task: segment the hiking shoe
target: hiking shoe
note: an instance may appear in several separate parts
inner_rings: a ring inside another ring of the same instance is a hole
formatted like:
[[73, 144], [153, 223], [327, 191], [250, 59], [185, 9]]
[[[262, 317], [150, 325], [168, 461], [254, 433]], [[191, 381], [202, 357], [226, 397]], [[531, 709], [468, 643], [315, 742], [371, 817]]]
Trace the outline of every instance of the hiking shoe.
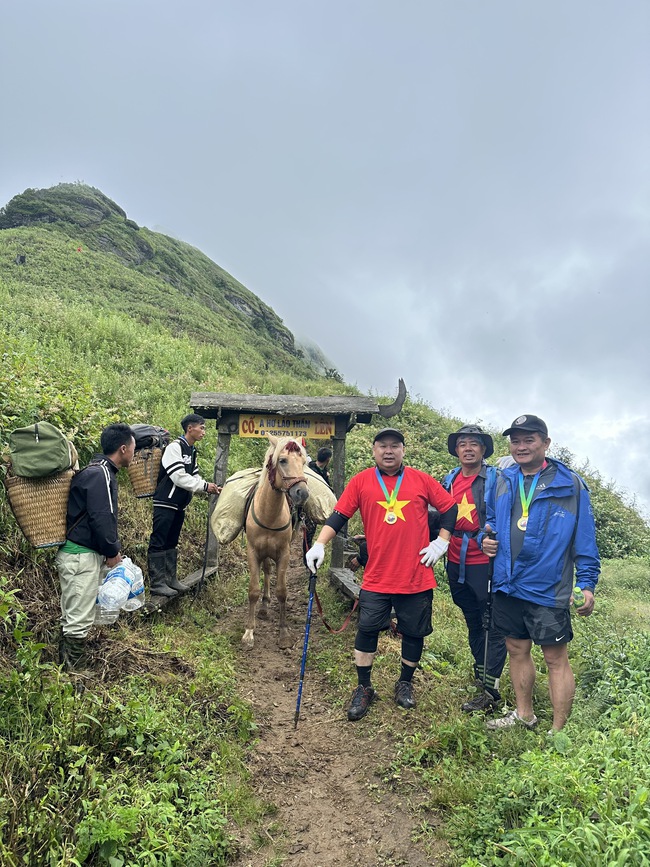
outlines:
[[521, 725], [528, 729], [534, 729], [539, 721], [534, 714], [532, 720], [527, 720], [522, 718], [518, 715], [516, 709], [508, 713], [504, 716], [487, 722], [486, 725], [489, 730], [499, 730], [511, 728], [517, 725]]
[[372, 702], [377, 699], [377, 695], [373, 687], [365, 687], [359, 684], [353, 693], [347, 714], [349, 721], [357, 721], [366, 715]]
[[395, 685], [395, 702], [404, 709], [412, 709], [416, 707], [416, 702], [413, 695], [413, 682], [398, 680]]
[[478, 695], [461, 706], [461, 710], [466, 713], [482, 712], [491, 713], [496, 709], [499, 700], [486, 690], [485, 690]]

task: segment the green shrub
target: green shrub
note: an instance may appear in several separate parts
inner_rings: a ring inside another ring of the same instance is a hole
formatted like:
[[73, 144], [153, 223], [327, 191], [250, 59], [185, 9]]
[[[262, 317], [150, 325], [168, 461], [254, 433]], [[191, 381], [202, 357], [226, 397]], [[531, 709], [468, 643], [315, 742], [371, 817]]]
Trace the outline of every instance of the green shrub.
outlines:
[[[650, 635], [641, 635], [623, 643], [616, 654], [600, 656], [601, 672], [592, 674], [588, 699], [599, 707], [598, 728], [581, 730], [573, 717], [566, 730], [535, 749], [531, 749], [516, 758], [494, 761], [476, 797], [456, 810], [451, 819], [457, 843], [464, 853], [484, 865], [537, 865], [549, 867], [565, 864], [577, 867], [609, 867], [613, 864], [650, 864], [650, 804], [648, 800], [647, 769], [650, 764]], [[597, 657], [600, 647], [591, 648]]]

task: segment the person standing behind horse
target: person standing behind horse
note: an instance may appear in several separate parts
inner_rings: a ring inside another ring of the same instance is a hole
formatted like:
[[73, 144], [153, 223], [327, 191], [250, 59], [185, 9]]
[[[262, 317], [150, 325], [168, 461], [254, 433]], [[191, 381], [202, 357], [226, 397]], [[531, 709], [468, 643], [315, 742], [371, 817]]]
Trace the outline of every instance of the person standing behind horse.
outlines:
[[308, 465], [310, 469], [322, 476], [322, 477], [329, 486], [330, 482], [328, 468], [333, 453], [331, 448], [327, 447], [323, 447], [318, 449], [316, 461], [310, 461]]
[[[462, 610], [467, 626], [470, 649], [474, 660], [474, 674], [479, 692], [476, 697], [461, 706], [466, 714], [479, 711], [492, 712], [501, 700], [499, 681], [506, 659], [505, 639], [490, 629], [486, 637], [484, 619], [488, 605], [488, 558], [479, 548], [476, 538], [486, 519], [485, 493], [494, 488], [497, 476], [496, 468], [487, 465], [485, 459], [493, 454], [493, 442], [491, 436], [475, 425], [466, 425], [448, 436], [448, 452], [458, 457], [460, 464], [445, 477], [442, 483], [444, 488], [451, 493], [458, 506], [457, 521], [447, 553], [447, 573], [453, 601]], [[486, 639], [487, 643], [487, 664], [484, 672]]]
[[[431, 633], [433, 588], [437, 585], [432, 567], [446, 551], [456, 521], [457, 507], [451, 495], [432, 477], [403, 463], [405, 444], [402, 431], [387, 427], [376, 434], [373, 441], [373, 455], [376, 465], [352, 477], [306, 557], [308, 568], [314, 573], [324, 560], [324, 545], [331, 541], [358, 509], [363, 522], [369, 555], [359, 596], [359, 621], [355, 644], [355, 658], [358, 682], [348, 709], [348, 720], [361, 720], [377, 696], [371, 682], [371, 672], [379, 634], [389, 624], [393, 607], [402, 637], [401, 673], [395, 687], [394, 697], [397, 704], [407, 710], [416, 707], [411, 680], [422, 655], [425, 636]], [[441, 530], [437, 539], [429, 541], [428, 505], [440, 511]]]
[[220, 489], [215, 483], [206, 481], [199, 475], [197, 452], [195, 446], [205, 435], [205, 419], [197, 414], [188, 414], [180, 421], [184, 434], [169, 444], [163, 454], [156, 488], [153, 498], [153, 528], [150, 538], [148, 553], [148, 565], [151, 595], [174, 597], [190, 589], [177, 579], [177, 547], [185, 516], [185, 511], [195, 493], [219, 494]]
[[102, 432], [100, 441], [103, 454], [94, 456], [90, 464], [73, 477], [68, 498], [66, 521], [66, 540], [57, 553], [55, 560], [60, 579], [62, 636], [60, 644], [60, 660], [66, 669], [82, 669], [87, 665], [86, 650], [86, 638], [94, 622], [94, 611], [102, 564], [113, 569], [121, 560], [121, 546], [118, 536], [118, 497], [117, 474], [120, 468], [128, 466], [135, 453], [135, 439], [130, 427], [122, 422], [108, 425]]
[[[309, 468], [322, 477], [327, 484], [331, 486], [328, 470], [328, 466], [331, 460], [333, 453], [332, 449], [328, 447], [322, 447], [318, 450], [316, 460], [308, 463]], [[305, 536], [303, 550], [303, 561], [306, 565], [305, 559], [307, 550], [311, 547], [317, 524], [303, 511], [301, 513], [305, 528]]]

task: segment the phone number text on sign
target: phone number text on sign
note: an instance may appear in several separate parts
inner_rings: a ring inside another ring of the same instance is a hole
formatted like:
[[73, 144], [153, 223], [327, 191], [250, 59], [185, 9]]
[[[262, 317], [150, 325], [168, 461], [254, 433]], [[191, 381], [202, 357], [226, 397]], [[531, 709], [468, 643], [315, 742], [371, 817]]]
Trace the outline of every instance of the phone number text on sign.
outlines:
[[264, 437], [267, 432], [279, 436], [301, 439], [324, 439], [331, 438], [334, 434], [334, 417], [303, 417], [268, 415], [239, 415], [239, 436], [244, 437]]

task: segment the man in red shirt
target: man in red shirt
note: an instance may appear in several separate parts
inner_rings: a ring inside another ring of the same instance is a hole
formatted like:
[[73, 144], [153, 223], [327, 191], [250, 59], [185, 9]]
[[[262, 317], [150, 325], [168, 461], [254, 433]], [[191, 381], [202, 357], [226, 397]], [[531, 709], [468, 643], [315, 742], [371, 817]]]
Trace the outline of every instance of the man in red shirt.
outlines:
[[496, 483], [497, 469], [486, 464], [485, 459], [493, 454], [493, 438], [476, 425], [466, 425], [448, 436], [448, 452], [458, 457], [460, 464], [445, 477], [442, 484], [452, 495], [458, 506], [457, 520], [447, 554], [447, 573], [453, 601], [462, 611], [467, 625], [469, 644], [474, 661], [474, 675], [479, 693], [461, 706], [466, 714], [479, 711], [492, 712], [500, 702], [499, 681], [506, 659], [505, 639], [495, 633], [486, 621], [488, 608], [488, 558], [480, 549], [476, 540], [479, 531], [485, 524], [486, 515], [485, 500]]
[[[433, 591], [436, 583], [432, 566], [445, 554], [456, 521], [457, 507], [453, 499], [435, 479], [423, 472], [404, 465], [404, 436], [398, 429], [386, 428], [376, 434], [373, 443], [375, 466], [352, 477], [306, 557], [307, 567], [314, 573], [324, 560], [324, 545], [331, 541], [356, 511], [360, 510], [368, 548], [368, 559], [359, 596], [359, 621], [355, 644], [355, 658], [358, 682], [348, 709], [348, 720], [361, 720], [377, 696], [371, 684], [371, 671], [380, 631], [389, 625], [392, 608], [397, 615], [398, 629], [402, 636], [402, 659], [400, 676], [395, 686], [395, 702], [406, 710], [415, 707], [412, 678], [421, 657], [425, 636], [433, 632], [431, 623]], [[429, 541], [428, 508], [430, 504], [441, 513], [441, 529], [437, 539]]]

